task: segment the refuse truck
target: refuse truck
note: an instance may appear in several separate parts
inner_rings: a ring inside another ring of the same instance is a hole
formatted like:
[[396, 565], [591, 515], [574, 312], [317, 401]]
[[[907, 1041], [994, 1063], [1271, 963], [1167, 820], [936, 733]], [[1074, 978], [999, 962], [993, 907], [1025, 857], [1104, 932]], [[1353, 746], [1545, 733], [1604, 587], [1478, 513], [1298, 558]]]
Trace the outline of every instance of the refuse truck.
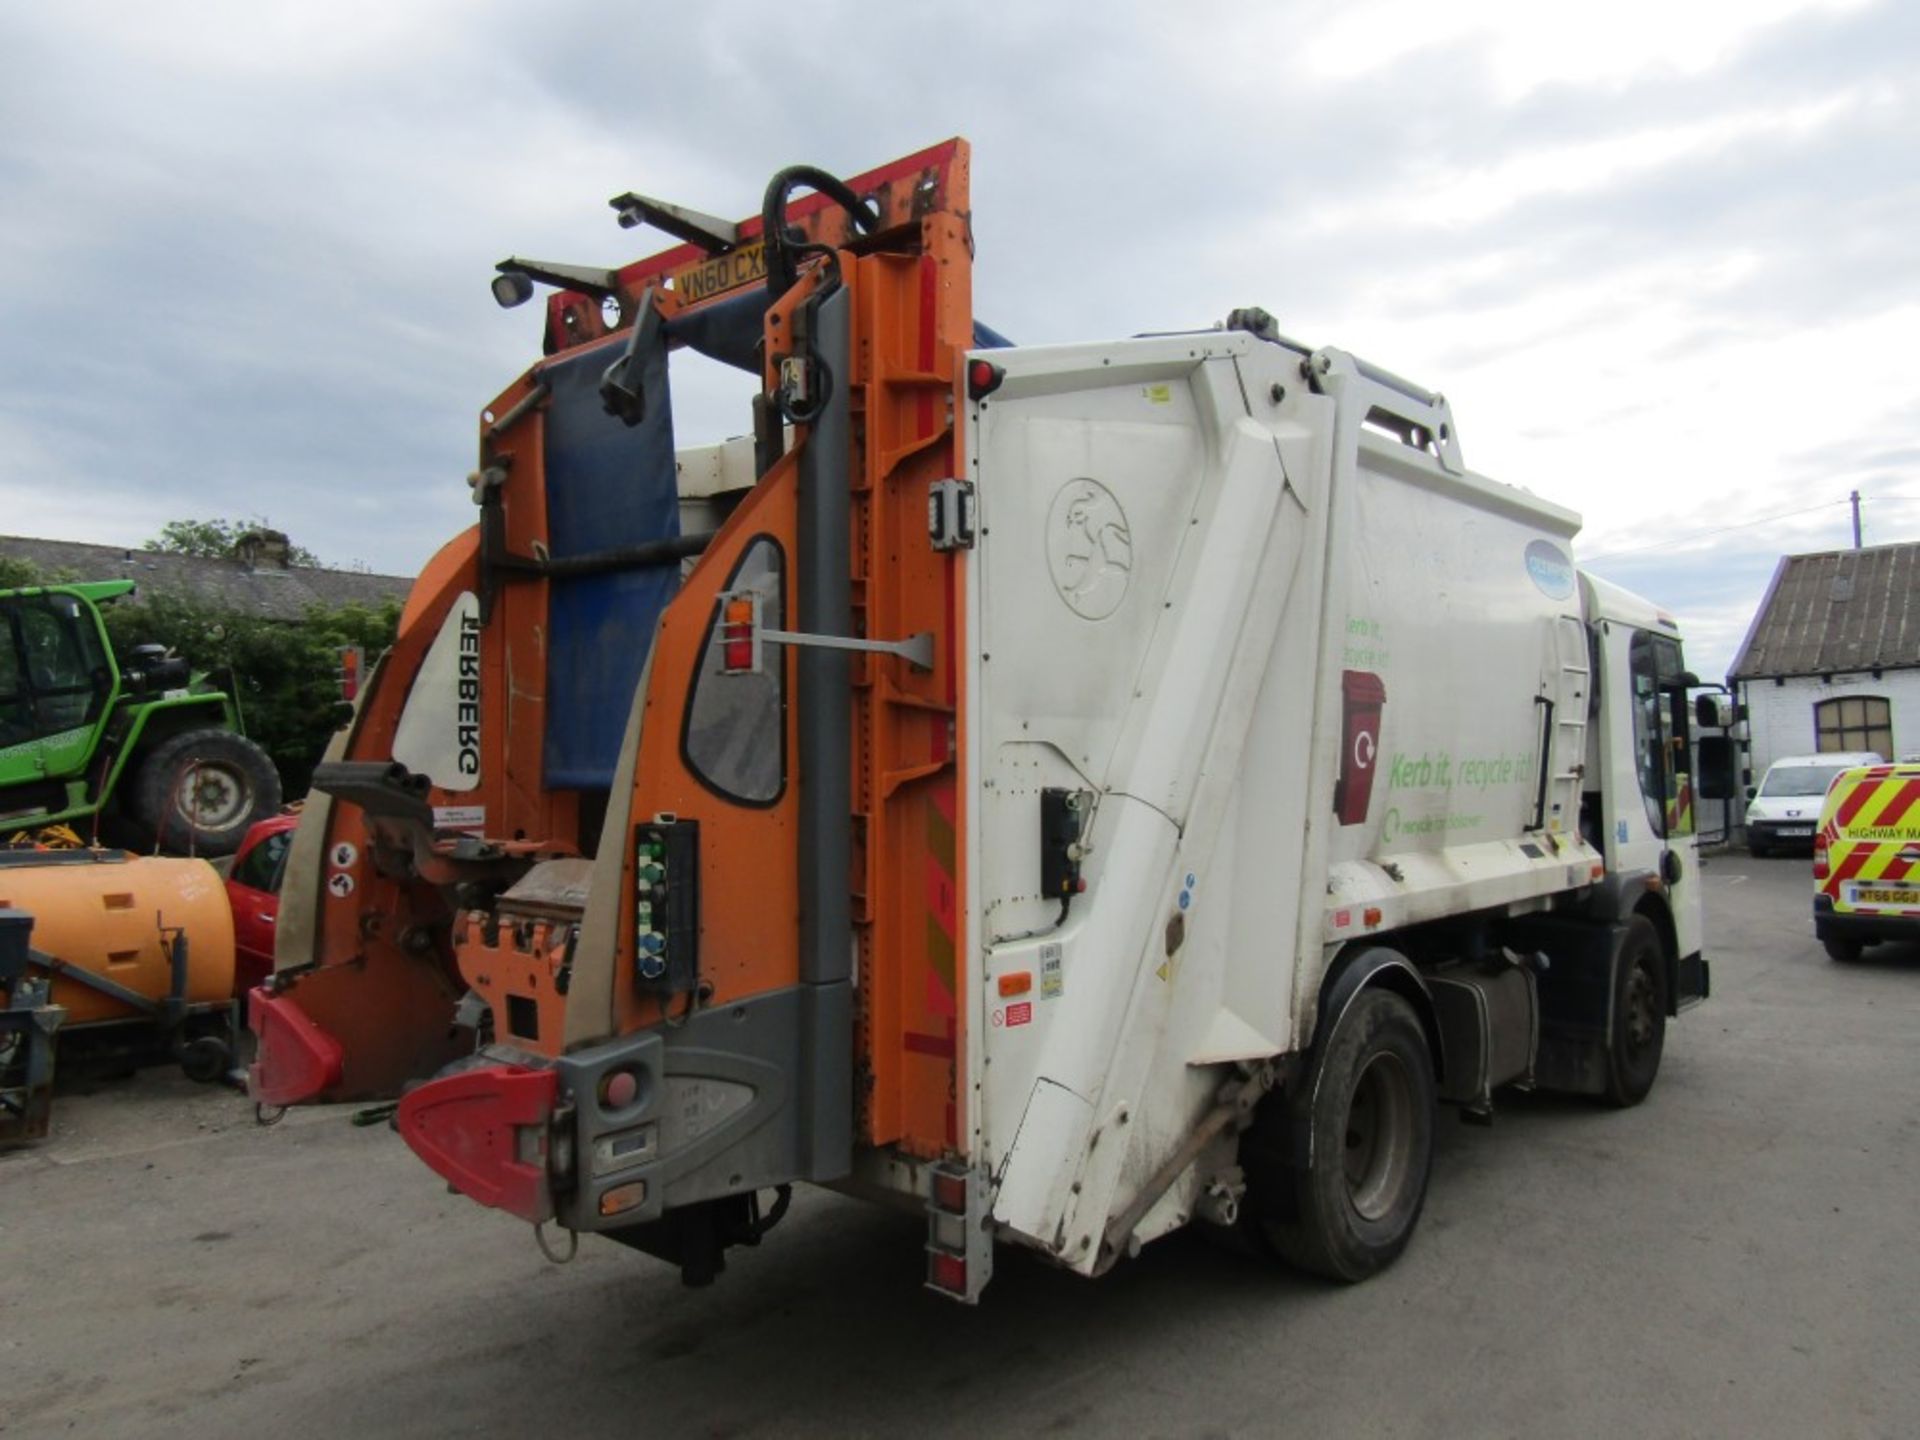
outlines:
[[[475, 524], [435, 556], [325, 764], [289, 854], [274, 975], [252, 998], [262, 1105], [401, 1093], [396, 1128], [428, 1167], [470, 1197], [535, 1226], [605, 1236], [712, 1280], [731, 1245], [760, 1243], [805, 1182], [924, 1211], [928, 1286], [974, 1302], [1006, 1245], [1092, 1277], [1184, 1224], [1221, 1226], [1268, 1256], [1349, 1283], [1391, 1264], [1416, 1228], [1442, 1110], [1485, 1121], [1507, 1087], [1563, 1090], [1631, 1107], [1655, 1084], [1669, 1020], [1706, 994], [1682, 639], [1671, 615], [1574, 567], [1575, 513], [1469, 470], [1444, 397], [1343, 351], [1293, 341], [1253, 308], [1211, 327], [1076, 345], [1014, 346], [973, 316], [969, 148], [957, 139], [847, 181], [806, 166], [774, 175], [758, 212], [737, 223], [635, 193], [613, 200], [617, 218], [681, 242], [622, 269], [504, 260], [493, 290], [508, 305], [545, 289], [545, 354], [481, 413]], [[750, 440], [680, 449], [671, 396], [675, 357], [690, 349], [756, 376]]]

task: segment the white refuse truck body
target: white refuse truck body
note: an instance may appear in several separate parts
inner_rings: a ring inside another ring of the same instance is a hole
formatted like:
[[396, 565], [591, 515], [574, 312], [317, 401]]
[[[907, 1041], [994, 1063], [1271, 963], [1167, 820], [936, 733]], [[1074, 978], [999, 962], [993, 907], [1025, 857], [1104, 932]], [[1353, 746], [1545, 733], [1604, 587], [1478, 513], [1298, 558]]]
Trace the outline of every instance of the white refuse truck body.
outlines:
[[[1446, 401], [1341, 353], [1230, 330], [1093, 347], [981, 352], [1002, 376], [969, 417], [979, 522], [969, 617], [973, 815], [967, 933], [980, 940], [967, 1059], [978, 1195], [997, 1232], [1087, 1274], [1195, 1217], [1245, 1225], [1309, 1268], [1356, 1279], [1398, 1253], [1424, 1194], [1435, 1092], [1484, 1116], [1496, 1085], [1541, 1083], [1637, 1101], [1651, 1083], [1665, 1016], [1705, 993], [1697, 857], [1684, 797], [1685, 682], [1673, 620], [1573, 567], [1574, 513], [1466, 470]], [[1408, 1074], [1418, 1055], [1364, 1050], [1357, 1075], [1324, 1074], [1332, 1036], [1373, 992], [1393, 996], [1390, 1023], [1413, 1019], [1431, 1074]], [[1353, 1214], [1300, 1212], [1314, 1169], [1338, 1171]], [[1349, 1113], [1315, 1127], [1311, 1099], [1330, 1084], [1353, 1092]], [[1034, 822], [1049, 797], [1079, 821], [1077, 837]], [[1355, 1105], [1376, 1129], [1354, 1157]], [[991, 1256], [973, 1243], [969, 1289]], [[1035, 883], [1068, 870], [1065, 897]], [[1315, 1153], [1341, 1135], [1349, 1154]]]
[[[758, 214], [737, 225], [629, 193], [614, 208], [682, 243], [616, 272], [502, 261], [494, 292], [511, 304], [550, 284], [543, 355], [481, 414], [476, 525], [436, 554], [315, 785], [288, 866], [273, 979], [250, 997], [255, 1100], [274, 1105], [397, 1094], [401, 1137], [456, 1189], [526, 1222], [600, 1234], [713, 1280], [730, 1245], [760, 1243], [804, 1181], [925, 1208], [928, 1284], [975, 1300], [1004, 1241], [1091, 1275], [1189, 1220], [1223, 1225], [1305, 1269], [1350, 1282], [1392, 1261], [1418, 1222], [1441, 1104], [1484, 1119], [1502, 1087], [1538, 1085], [1635, 1104], [1655, 1082], [1668, 1018], [1707, 993], [1689, 769], [1688, 676], [1673, 619], [1574, 568], [1572, 512], [1467, 471], [1446, 400], [1342, 352], [1293, 344], [1256, 310], [1213, 330], [1058, 348], [1009, 347], [973, 313], [968, 149], [956, 139], [844, 183], [807, 166], [776, 173]], [[757, 377], [751, 441], [675, 457], [671, 357], [689, 346]]]

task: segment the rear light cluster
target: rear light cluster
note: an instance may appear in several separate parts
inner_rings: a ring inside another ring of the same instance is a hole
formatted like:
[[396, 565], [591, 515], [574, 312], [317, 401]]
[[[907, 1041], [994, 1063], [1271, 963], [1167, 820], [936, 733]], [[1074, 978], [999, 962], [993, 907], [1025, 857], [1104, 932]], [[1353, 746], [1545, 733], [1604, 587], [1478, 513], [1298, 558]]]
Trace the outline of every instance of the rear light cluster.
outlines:
[[964, 1169], [938, 1166], [930, 1171], [929, 1197], [928, 1286], [954, 1297], [970, 1301], [977, 1296], [978, 1286], [970, 1288], [967, 1235], [970, 1177]]
[[1815, 838], [1813, 854], [1813, 878], [1822, 881], [1828, 879], [1830, 874], [1828, 840], [1824, 835]]
[[756, 634], [757, 622], [755, 599], [750, 595], [735, 594], [723, 597], [721, 633], [722, 651], [722, 674], [749, 674], [758, 671]]

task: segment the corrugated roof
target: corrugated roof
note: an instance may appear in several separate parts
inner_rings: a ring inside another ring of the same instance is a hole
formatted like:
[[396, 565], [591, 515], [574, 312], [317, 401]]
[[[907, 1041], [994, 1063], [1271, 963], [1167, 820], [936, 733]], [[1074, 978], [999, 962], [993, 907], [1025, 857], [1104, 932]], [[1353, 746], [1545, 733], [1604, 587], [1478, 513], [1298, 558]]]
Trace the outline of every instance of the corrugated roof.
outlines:
[[1899, 544], [1783, 557], [1729, 675], [1739, 679], [1920, 667], [1920, 541]]
[[136, 602], [144, 595], [182, 595], [275, 620], [298, 621], [311, 606], [335, 608], [352, 602], [375, 607], [389, 600], [405, 601], [412, 578], [265, 563], [253, 568], [237, 559], [214, 559], [109, 546], [26, 537], [0, 536], [0, 556], [28, 561], [44, 573], [80, 580], [134, 579], [138, 587], [131, 599]]

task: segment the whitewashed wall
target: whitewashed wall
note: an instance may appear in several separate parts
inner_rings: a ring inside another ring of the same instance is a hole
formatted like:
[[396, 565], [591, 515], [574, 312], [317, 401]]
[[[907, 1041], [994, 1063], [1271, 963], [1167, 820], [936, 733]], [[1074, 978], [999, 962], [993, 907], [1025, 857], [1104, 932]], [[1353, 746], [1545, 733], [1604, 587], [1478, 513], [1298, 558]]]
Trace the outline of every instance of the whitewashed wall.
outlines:
[[1769, 764], [1781, 756], [1816, 752], [1814, 705], [1822, 700], [1849, 695], [1879, 695], [1890, 700], [1895, 756], [1920, 751], [1920, 670], [1886, 670], [1878, 680], [1867, 674], [1836, 675], [1830, 684], [1817, 678], [1788, 678], [1782, 686], [1765, 679], [1745, 683], [1743, 696], [1749, 708], [1751, 746], [1748, 761], [1756, 785]]

